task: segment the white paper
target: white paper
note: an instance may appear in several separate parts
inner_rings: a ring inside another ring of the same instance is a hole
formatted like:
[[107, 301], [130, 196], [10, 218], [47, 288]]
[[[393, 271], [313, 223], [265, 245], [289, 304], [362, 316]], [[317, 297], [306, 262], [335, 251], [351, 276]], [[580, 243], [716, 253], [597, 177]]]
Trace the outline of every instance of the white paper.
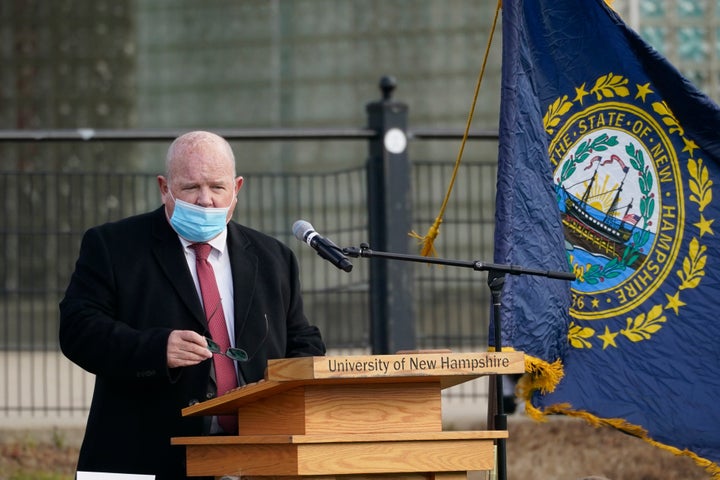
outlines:
[[134, 474], [99, 472], [86, 472], [78, 471], [77, 474], [76, 480], [154, 480], [156, 475]]

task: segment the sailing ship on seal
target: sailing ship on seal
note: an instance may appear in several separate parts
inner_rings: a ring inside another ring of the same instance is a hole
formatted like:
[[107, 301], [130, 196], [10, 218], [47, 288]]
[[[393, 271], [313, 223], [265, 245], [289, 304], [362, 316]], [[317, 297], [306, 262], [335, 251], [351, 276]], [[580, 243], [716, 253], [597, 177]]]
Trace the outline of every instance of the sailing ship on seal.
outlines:
[[[566, 188], [563, 184], [558, 186], [562, 194], [562, 200], [561, 214], [565, 237], [571, 243], [591, 253], [598, 254], [608, 258], [614, 258], [621, 260], [634, 231], [638, 228], [636, 224], [640, 217], [632, 212], [633, 205], [632, 197], [627, 205], [619, 206], [624, 184], [630, 169], [616, 155], [612, 155], [610, 159], [603, 162], [601, 157], [597, 156], [592, 159], [586, 170], [596, 164], [593, 174], [589, 181], [584, 180]], [[623, 173], [622, 179], [617, 187], [608, 191], [602, 191], [599, 195], [606, 195], [614, 192], [610, 205], [604, 209], [598, 209], [590, 204], [594, 196], [593, 191], [601, 166], [611, 162], [618, 162], [621, 166]], [[579, 198], [568, 191], [577, 184], [586, 182], [586, 187]], [[636, 269], [645, 261], [645, 255], [639, 254], [629, 267]]]

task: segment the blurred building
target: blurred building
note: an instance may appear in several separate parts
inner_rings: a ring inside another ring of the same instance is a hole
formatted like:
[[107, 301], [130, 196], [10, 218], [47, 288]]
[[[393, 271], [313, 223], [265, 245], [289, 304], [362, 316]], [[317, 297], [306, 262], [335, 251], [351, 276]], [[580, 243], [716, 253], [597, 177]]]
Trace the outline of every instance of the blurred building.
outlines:
[[[6, 0], [0, 3], [0, 129], [107, 128], [232, 128], [364, 126], [364, 104], [378, 97], [377, 82], [381, 75], [393, 75], [398, 81], [397, 97], [410, 105], [410, 126], [464, 127], [497, 3], [468, 0], [173, 0]], [[613, 5], [629, 23], [705, 92], [720, 99], [719, 32], [720, 0], [615, 0]], [[164, 145], [145, 145], [134, 149], [113, 145], [99, 145], [82, 153], [61, 145], [47, 158], [25, 146], [13, 151], [0, 147], [0, 168], [67, 168], [83, 164], [102, 169], [160, 169]], [[248, 168], [281, 171], [343, 166], [365, 161], [364, 145], [293, 143], [243, 144]], [[498, 24], [473, 123], [476, 128], [496, 128], [499, 99], [501, 32]], [[454, 148], [424, 143], [423, 156], [454, 159]], [[495, 148], [467, 154], [494, 159]]]
[[613, 6], [619, 11], [626, 22], [663, 55], [697, 86], [717, 102], [720, 100], [720, 1], [716, 0], [615, 0]]
[[[0, 129], [105, 128], [266, 128], [270, 127], [365, 126], [364, 104], [379, 97], [378, 80], [383, 75], [393, 75], [399, 83], [397, 97], [411, 105], [411, 123], [423, 126], [464, 127], [496, 5], [472, 0], [411, 0], [377, 1], [343, 0], [204, 0], [92, 0], [7, 0], [0, 3], [0, 59], [2, 63], [0, 87]], [[366, 158], [365, 145], [265, 142], [241, 147], [248, 168], [262, 171], [322, 168], [361, 164]], [[138, 168], [154, 171], [161, 167], [165, 145], [145, 145], [135, 152], [113, 146], [103, 146], [83, 159], [68, 150], [41, 160], [26, 153], [1, 149], [0, 168], [30, 168], [28, 162], [55, 167], [85, 163], [101, 169]], [[495, 45], [476, 113], [475, 125], [495, 128], [498, 109], [500, 42]], [[429, 146], [428, 154], [448, 154], [446, 147]]]

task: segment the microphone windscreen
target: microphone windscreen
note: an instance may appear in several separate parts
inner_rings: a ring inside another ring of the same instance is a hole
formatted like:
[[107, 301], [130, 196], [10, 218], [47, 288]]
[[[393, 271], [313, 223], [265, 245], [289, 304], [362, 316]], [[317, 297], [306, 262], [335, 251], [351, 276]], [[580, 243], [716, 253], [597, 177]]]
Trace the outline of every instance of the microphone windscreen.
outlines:
[[306, 236], [309, 231], [314, 231], [314, 227], [308, 222], [304, 220], [297, 220], [293, 225], [292, 230], [293, 234], [299, 241], [304, 242]]

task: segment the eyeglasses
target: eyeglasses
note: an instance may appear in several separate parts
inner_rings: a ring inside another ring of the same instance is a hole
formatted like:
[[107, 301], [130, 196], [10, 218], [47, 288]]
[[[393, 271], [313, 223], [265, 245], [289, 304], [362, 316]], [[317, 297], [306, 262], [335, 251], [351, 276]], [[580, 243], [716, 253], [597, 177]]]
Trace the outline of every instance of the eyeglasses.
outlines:
[[248, 361], [249, 357], [246, 351], [240, 348], [232, 347], [223, 352], [220, 346], [214, 341], [210, 337], [205, 337], [208, 346], [207, 348], [214, 354], [219, 354], [224, 355], [236, 361], [243, 362]]
[[[253, 358], [242, 348], [231, 347], [223, 352], [220, 346], [212, 339], [206, 336], [205, 338], [207, 342], [207, 348], [214, 354], [220, 354], [228, 357], [235, 361], [241, 362], [245, 362]], [[269, 328], [267, 314], [264, 315], [265, 327], [265, 334], [262, 340], [259, 344], [258, 350], [267, 338]]]

